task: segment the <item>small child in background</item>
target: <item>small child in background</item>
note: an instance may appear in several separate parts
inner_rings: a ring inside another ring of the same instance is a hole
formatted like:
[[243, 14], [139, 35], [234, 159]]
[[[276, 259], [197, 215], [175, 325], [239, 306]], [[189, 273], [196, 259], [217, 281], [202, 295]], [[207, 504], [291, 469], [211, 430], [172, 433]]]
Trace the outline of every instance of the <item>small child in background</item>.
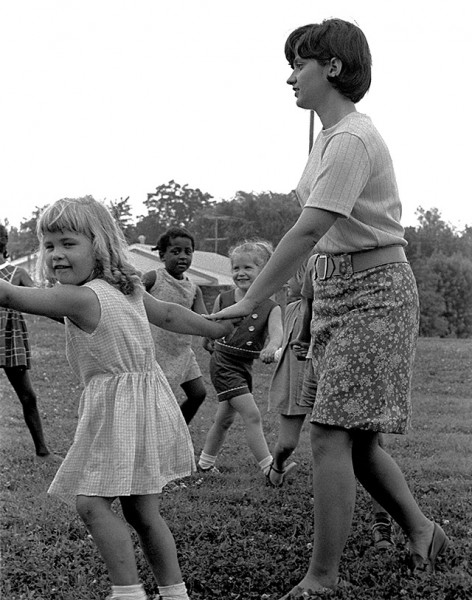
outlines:
[[305, 371], [310, 366], [309, 362], [305, 362], [305, 356], [299, 353], [299, 359], [291, 349], [290, 345], [292, 341], [299, 338], [304, 314], [304, 305], [301, 293], [302, 286], [305, 275], [307, 261], [305, 261], [294, 276], [287, 283], [287, 302], [284, 319], [284, 329], [282, 345], [278, 353], [278, 360], [271, 380], [268, 397], [268, 403], [269, 411], [279, 413], [279, 430], [278, 437], [273, 454], [273, 462], [267, 475], [267, 482], [273, 487], [281, 487], [287, 474], [296, 466], [295, 462], [285, 465], [287, 459], [291, 456], [298, 444], [301, 430], [307, 414], [311, 414], [311, 406], [300, 406], [299, 402], [301, 394]]
[[[243, 418], [248, 445], [264, 474], [268, 473], [273, 460], [263, 433], [261, 416], [252, 393], [252, 369], [254, 360], [259, 358], [266, 363], [273, 363], [275, 353], [281, 345], [283, 334], [280, 306], [268, 298], [237, 325], [236, 329], [229, 335], [214, 342], [214, 349], [210, 361], [210, 371], [211, 379], [217, 393], [219, 404], [214, 422], [207, 435], [203, 450], [198, 461], [198, 466], [201, 471], [215, 471], [215, 462], [237, 413]], [[229, 255], [235, 288], [221, 294], [215, 299], [214, 311], [230, 306], [243, 298], [253, 282], [268, 261], [273, 252], [270, 243], [261, 241], [243, 243], [231, 249]]]
[[189, 475], [194, 467], [194, 452], [188, 429], [174, 396], [156, 360], [149, 322], [178, 332], [217, 338], [230, 333], [234, 326], [210, 321], [177, 304], [158, 301], [144, 291], [138, 273], [128, 261], [124, 237], [106, 207], [90, 197], [79, 199], [66, 199], [55, 202], [42, 213], [38, 223], [38, 235], [40, 242], [39, 271], [43, 279], [61, 284], [48, 288], [21, 288], [0, 280], [0, 306], [53, 318], [64, 318], [66, 330], [66, 350], [68, 361], [84, 386], [79, 407], [78, 423], [73, 443], [47, 492], [75, 506], [105, 561], [112, 584], [111, 600], [146, 600], [147, 596], [139, 580], [132, 539], [127, 525], [112, 509], [113, 500], [119, 498], [125, 519], [136, 531], [145, 556], [157, 581], [160, 600], [189, 600], [182, 577], [173, 536], [160, 513], [159, 493], [168, 482]]
[[[38, 410], [36, 394], [29, 376], [29, 371], [31, 367], [31, 356], [28, 333], [25, 319], [20, 312], [7, 308], [0, 308], [0, 365], [18, 397], [22, 406], [24, 420], [32, 438], [35, 448], [36, 456], [39, 461], [61, 462], [61, 458], [48, 449], [45, 439], [40, 415]], [[16, 267], [7, 262], [8, 254], [7, 250], [8, 236], [7, 228], [0, 224], [0, 268], [0, 279], [15, 285], [25, 287], [34, 287], [34, 283], [27, 271], [21, 267]]]
[[[164, 262], [164, 267], [145, 273], [142, 280], [147, 292], [159, 300], [177, 303], [199, 314], [207, 314], [201, 290], [196, 284], [189, 280], [185, 273], [191, 265], [195, 246], [194, 236], [186, 229], [181, 227], [171, 227], [159, 237], [156, 246], [151, 250], [158, 250], [160, 259]], [[192, 348], [192, 336], [163, 330], [150, 326], [155, 344], [156, 358], [176, 396], [180, 385], [187, 398], [179, 405], [185, 420], [188, 425], [206, 398], [206, 391], [201, 372]]]

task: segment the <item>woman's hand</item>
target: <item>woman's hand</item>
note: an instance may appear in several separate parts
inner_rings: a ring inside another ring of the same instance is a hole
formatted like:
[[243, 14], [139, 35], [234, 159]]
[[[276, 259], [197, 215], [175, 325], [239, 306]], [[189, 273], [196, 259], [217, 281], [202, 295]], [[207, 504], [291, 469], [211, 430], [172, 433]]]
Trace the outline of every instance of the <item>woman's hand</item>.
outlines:
[[221, 310], [215, 313], [207, 315], [202, 315], [206, 318], [210, 320], [219, 320], [236, 319], [240, 319], [250, 314], [254, 310], [255, 306], [252, 302], [243, 299], [231, 306]]

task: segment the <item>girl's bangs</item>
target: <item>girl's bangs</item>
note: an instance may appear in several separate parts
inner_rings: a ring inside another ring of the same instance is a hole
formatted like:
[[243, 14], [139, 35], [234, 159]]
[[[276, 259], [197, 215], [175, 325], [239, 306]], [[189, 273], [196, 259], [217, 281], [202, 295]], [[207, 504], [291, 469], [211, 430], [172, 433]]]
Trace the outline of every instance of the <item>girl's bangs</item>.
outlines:
[[83, 211], [76, 211], [77, 205], [70, 203], [65, 204], [57, 203], [50, 207], [42, 214], [38, 223], [38, 234], [62, 232], [66, 230], [87, 235], [89, 237], [91, 237], [91, 230], [86, 216]]

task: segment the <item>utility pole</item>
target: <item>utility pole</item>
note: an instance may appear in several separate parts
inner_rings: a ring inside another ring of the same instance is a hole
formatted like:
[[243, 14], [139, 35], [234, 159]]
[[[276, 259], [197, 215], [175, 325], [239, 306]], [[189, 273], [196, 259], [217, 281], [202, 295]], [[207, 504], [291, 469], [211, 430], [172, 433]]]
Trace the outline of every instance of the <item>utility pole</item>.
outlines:
[[233, 217], [226, 215], [212, 215], [208, 214], [203, 217], [210, 220], [214, 220], [214, 237], [210, 238], [205, 238], [206, 241], [214, 241], [214, 253], [217, 254], [218, 252], [218, 242], [221, 241], [227, 240], [227, 237], [218, 237], [218, 221], [228, 221], [233, 219]]
[[314, 133], [314, 111], [310, 109], [310, 117], [309, 138], [309, 152], [310, 154], [313, 145]]

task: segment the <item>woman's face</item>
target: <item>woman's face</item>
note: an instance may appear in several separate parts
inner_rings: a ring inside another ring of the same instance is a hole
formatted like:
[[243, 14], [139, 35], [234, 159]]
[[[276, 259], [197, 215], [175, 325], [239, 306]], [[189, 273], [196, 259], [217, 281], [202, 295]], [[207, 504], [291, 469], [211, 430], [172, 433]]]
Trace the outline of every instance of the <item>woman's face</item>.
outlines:
[[323, 66], [315, 59], [303, 59], [296, 53], [292, 74], [288, 77], [287, 84], [292, 86], [295, 93], [297, 106], [305, 109], [316, 110], [320, 108], [327, 97], [327, 93], [333, 89], [327, 78], [330, 68], [330, 64]]

